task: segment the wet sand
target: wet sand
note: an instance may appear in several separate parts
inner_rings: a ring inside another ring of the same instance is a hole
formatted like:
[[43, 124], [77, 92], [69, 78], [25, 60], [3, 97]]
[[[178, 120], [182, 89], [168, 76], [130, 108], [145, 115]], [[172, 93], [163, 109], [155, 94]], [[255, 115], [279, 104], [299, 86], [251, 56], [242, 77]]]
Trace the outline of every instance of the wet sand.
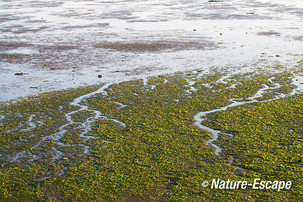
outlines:
[[[0, 101], [5, 101], [32, 94], [54, 90], [101, 83], [116, 83], [137, 78], [145, 78], [150, 76], [194, 69], [199, 69], [207, 72], [212, 68], [228, 67], [230, 72], [248, 72], [256, 69], [279, 64], [290, 68], [303, 58], [303, 24], [302, 1], [289, 1], [252, 0], [246, 1], [234, 0], [219, 2], [197, 1], [144, 1], [140, 2], [127, 0], [115, 1], [82, 1], [72, 0], [68, 1], [0, 1]], [[17, 73], [25, 73], [22, 75], [14, 75]], [[97, 77], [102, 74], [102, 78]]]

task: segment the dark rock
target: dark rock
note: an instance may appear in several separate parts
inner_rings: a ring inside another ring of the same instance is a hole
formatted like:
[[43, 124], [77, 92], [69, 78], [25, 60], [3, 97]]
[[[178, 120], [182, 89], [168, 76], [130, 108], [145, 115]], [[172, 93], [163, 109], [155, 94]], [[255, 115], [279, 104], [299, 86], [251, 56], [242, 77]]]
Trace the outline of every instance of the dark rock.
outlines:
[[24, 73], [15, 73], [15, 75], [24, 75]]
[[102, 78], [102, 75], [98, 75], [98, 78]]

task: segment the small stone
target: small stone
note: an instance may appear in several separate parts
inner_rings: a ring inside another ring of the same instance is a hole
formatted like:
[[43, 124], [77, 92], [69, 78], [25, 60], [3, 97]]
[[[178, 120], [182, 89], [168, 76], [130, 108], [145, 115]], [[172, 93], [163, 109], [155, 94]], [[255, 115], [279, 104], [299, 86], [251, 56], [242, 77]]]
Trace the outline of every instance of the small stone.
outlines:
[[222, 35], [222, 33], [219, 34]]
[[15, 75], [24, 75], [24, 73], [15, 73]]
[[102, 75], [98, 75], [98, 78], [102, 78]]

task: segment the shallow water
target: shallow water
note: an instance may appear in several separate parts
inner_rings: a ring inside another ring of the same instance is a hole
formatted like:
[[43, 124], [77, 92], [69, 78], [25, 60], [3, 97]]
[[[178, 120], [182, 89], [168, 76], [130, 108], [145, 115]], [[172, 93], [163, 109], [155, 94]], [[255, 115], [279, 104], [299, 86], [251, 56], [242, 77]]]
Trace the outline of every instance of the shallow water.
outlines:
[[[80, 1], [72, 0], [59, 2], [50, 0], [46, 1], [0, 1], [0, 72], [1, 76], [0, 85], [0, 101], [5, 101], [23, 96], [59, 89], [74, 88], [80, 86], [92, 84], [119, 82], [156, 75], [194, 69], [201, 69], [207, 71], [212, 68], [228, 67], [231, 72], [246, 72], [258, 68], [264, 68], [268, 65], [282, 64], [287, 68], [293, 65], [302, 58], [303, 37], [302, 4], [299, 0], [290, 2], [285, 0], [274, 1], [266, 0], [251, 0], [247, 1], [233, 0], [216, 3], [206, 1], [134, 1], [124, 0], [111, 2], [105, 1]], [[109, 46], [106, 48], [97, 46], [101, 44], [114, 44], [115, 48]], [[15, 76], [19, 72], [29, 73], [22, 76]], [[156, 44], [153, 50], [148, 45], [143, 44]], [[141, 49], [135, 48], [138, 43], [142, 43]], [[124, 43], [133, 44], [131, 49]], [[102, 74], [102, 78], [97, 77]]]

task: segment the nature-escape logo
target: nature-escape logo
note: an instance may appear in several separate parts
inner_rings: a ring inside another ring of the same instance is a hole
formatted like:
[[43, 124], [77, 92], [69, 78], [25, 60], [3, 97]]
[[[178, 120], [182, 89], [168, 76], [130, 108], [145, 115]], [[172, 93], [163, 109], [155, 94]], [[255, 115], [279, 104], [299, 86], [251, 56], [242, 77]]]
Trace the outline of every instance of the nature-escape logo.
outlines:
[[207, 181], [203, 181], [201, 185], [205, 188], [210, 186], [211, 189], [246, 189], [249, 187], [256, 190], [258, 189], [262, 190], [263, 189], [270, 189], [279, 191], [285, 189], [291, 189], [292, 185], [292, 181], [270, 181], [262, 180], [259, 178], [254, 179], [253, 183], [249, 183], [248, 181], [236, 181], [228, 179], [229, 180], [222, 180], [218, 179], [212, 179], [212, 181], [211, 182]]

